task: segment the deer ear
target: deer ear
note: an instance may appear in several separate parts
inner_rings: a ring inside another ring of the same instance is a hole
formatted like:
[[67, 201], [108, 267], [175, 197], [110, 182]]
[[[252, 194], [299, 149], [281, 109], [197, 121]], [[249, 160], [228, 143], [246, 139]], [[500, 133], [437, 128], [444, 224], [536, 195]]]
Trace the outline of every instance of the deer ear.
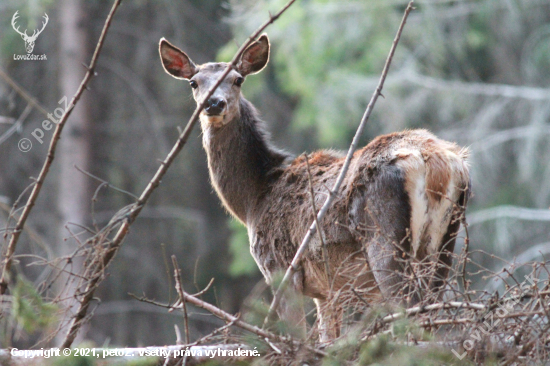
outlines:
[[180, 79], [189, 79], [197, 73], [197, 68], [190, 58], [185, 53], [162, 38], [159, 44], [159, 51], [162, 63], [165, 71], [174, 77]]
[[262, 34], [259, 39], [248, 46], [243, 53], [237, 65], [237, 70], [244, 76], [257, 73], [263, 69], [268, 62], [269, 58], [270, 45], [268, 37], [266, 34]]

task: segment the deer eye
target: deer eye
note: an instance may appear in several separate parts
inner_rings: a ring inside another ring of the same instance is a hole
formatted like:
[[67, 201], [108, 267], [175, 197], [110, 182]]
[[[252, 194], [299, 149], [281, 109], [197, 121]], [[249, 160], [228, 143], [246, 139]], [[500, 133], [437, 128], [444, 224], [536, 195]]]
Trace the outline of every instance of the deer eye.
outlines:
[[198, 87], [198, 83], [194, 80], [190, 80], [189, 83], [192, 88], [195, 89]]
[[237, 86], [241, 86], [244, 81], [244, 78], [242, 77], [237, 77], [234, 82], [235, 85]]

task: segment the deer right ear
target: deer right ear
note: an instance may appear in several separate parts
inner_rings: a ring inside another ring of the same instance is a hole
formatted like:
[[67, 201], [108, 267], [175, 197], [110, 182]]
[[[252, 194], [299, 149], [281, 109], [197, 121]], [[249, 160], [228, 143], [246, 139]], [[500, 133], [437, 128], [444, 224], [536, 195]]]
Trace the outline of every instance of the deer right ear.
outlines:
[[197, 68], [190, 58], [182, 51], [178, 48], [169, 43], [166, 39], [162, 38], [159, 44], [159, 51], [162, 63], [165, 71], [174, 77], [180, 79], [189, 79], [197, 73]]
[[243, 77], [250, 74], [254, 74], [259, 72], [265, 67], [268, 62], [269, 58], [270, 47], [269, 40], [266, 34], [262, 34], [258, 40], [250, 44], [244, 51], [238, 64], [237, 65], [237, 69]]

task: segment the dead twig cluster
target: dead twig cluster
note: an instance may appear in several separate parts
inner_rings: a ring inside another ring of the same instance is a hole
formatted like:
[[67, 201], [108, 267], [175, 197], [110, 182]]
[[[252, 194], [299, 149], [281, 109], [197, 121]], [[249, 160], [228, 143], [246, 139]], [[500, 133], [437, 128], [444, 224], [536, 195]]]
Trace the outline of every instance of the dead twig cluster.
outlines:
[[[351, 284], [331, 297], [346, 300], [342, 336], [328, 344], [316, 344], [316, 322], [309, 329], [311, 334], [305, 339], [298, 339], [286, 334], [265, 330], [243, 319], [262, 319], [252, 315], [258, 308], [250, 307], [249, 312], [234, 316], [198, 297], [206, 292], [202, 290], [197, 297], [182, 290], [176, 278], [176, 285], [180, 298], [173, 306], [163, 305], [184, 312], [186, 303], [205, 310], [226, 322], [225, 326], [219, 328], [214, 333], [225, 333], [224, 342], [247, 344], [251, 346], [264, 345], [258, 348], [264, 360], [273, 365], [288, 364], [289, 360], [321, 364], [325, 359], [341, 364], [358, 365], [373, 344], [389, 344], [393, 352], [428, 348], [440, 350], [451, 363], [462, 364], [468, 360], [478, 363], [483, 363], [492, 359], [503, 365], [520, 364], [536, 364], [550, 359], [550, 295], [549, 270], [547, 262], [535, 262], [512, 266], [512, 270], [506, 268], [502, 271], [479, 270], [475, 275], [489, 281], [502, 280], [502, 293], [460, 288], [461, 278], [464, 274], [461, 263], [465, 261], [475, 263], [464, 250], [455, 261], [443, 293], [433, 293], [426, 288], [423, 302], [406, 309], [391, 306], [355, 289]], [[221, 339], [210, 336], [199, 340], [199, 344], [217, 342]], [[373, 355], [372, 361], [382, 361], [392, 353]], [[254, 301], [263, 302], [263, 308], [267, 310], [267, 300], [257, 293]], [[418, 271], [415, 278], [421, 282], [425, 280], [423, 271]], [[247, 337], [235, 329], [245, 330]], [[174, 258], [174, 264], [177, 274], [177, 264]], [[404, 288], [410, 284], [401, 284]]]

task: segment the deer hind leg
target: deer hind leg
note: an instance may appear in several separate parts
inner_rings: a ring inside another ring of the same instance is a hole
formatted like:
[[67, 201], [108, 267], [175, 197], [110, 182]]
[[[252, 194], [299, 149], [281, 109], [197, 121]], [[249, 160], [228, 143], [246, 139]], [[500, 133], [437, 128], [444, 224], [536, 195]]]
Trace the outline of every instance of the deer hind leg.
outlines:
[[458, 201], [446, 232], [442, 240], [437, 263], [437, 267], [431, 289], [437, 292], [445, 287], [445, 282], [448, 276], [449, 271], [452, 264], [452, 252], [453, 254], [456, 239], [460, 226], [461, 218], [464, 213], [470, 193], [470, 182], [461, 194]]
[[367, 255], [369, 264], [383, 299], [406, 306], [414, 305], [420, 301], [420, 297], [414, 282], [414, 275], [409, 279], [405, 279], [404, 275], [411, 268], [407, 268], [402, 264], [405, 260], [402, 254], [403, 252], [400, 245], [382, 237], [378, 237], [370, 241], [367, 246]]
[[332, 341], [340, 336], [340, 328], [341, 326], [343, 313], [341, 305], [337, 302], [330, 303], [329, 301], [322, 299], [314, 299], [317, 308], [318, 328], [319, 328], [320, 340], [323, 344]]
[[404, 170], [400, 167], [393, 165], [382, 165], [372, 172], [368, 179], [357, 183], [355, 191], [350, 195], [350, 223], [353, 229], [361, 234], [359, 238], [364, 244], [366, 259], [378, 286], [379, 291], [384, 299], [403, 304], [404, 302], [415, 303], [420, 301], [411, 281], [406, 282], [404, 274], [407, 270], [405, 264], [409, 258], [405, 255], [410, 254], [410, 241], [409, 232], [411, 208], [405, 186]]

